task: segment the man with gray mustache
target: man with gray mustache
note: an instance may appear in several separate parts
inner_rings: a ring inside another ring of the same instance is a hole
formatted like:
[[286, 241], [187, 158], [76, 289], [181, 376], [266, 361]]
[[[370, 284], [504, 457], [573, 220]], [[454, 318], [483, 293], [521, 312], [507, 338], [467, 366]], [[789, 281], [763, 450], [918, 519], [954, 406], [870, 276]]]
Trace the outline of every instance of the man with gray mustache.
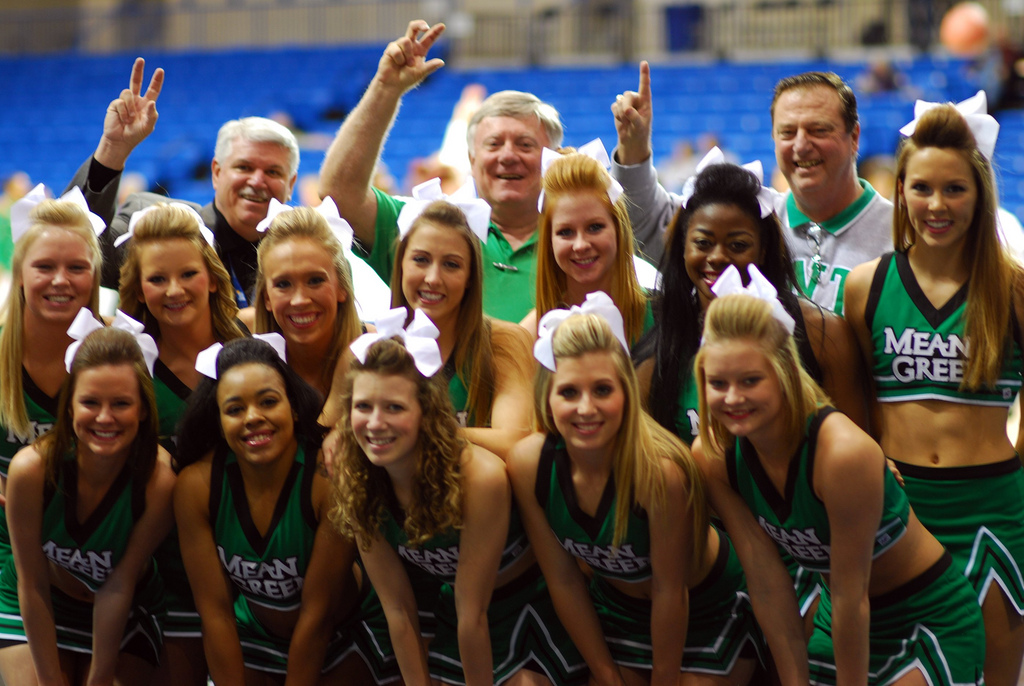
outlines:
[[[250, 306], [255, 284], [258, 242], [261, 236], [256, 230], [257, 224], [266, 217], [271, 197], [283, 203], [289, 200], [297, 178], [299, 147], [295, 136], [284, 126], [261, 116], [228, 121], [220, 128], [211, 165], [214, 200], [203, 207], [195, 206], [215, 237], [217, 252], [232, 278], [239, 307]], [[132, 150], [153, 131], [157, 119], [156, 102], [163, 84], [163, 69], [156, 70], [146, 93], [141, 93], [145, 62], [139, 57], [134, 65], [129, 86], [108, 107], [100, 142], [95, 152], [78, 170], [68, 187], [77, 185], [81, 188], [92, 210], [105, 220], [110, 228], [99, 237], [104, 253], [103, 286], [117, 290], [123, 248], [113, 248], [115, 239], [127, 232], [130, 218], [134, 212], [158, 202], [172, 202], [170, 198], [153, 193], [133, 193], [120, 207], [116, 207], [117, 190], [125, 163]]]

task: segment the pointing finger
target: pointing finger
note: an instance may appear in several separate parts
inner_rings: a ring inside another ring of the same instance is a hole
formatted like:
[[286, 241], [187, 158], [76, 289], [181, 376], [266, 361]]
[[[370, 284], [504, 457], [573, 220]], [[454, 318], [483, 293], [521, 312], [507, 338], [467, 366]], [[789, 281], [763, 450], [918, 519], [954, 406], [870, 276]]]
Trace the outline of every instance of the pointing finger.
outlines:
[[143, 58], [138, 57], [133, 64], [130, 80], [130, 91], [136, 95], [140, 93], [144, 75], [145, 62]]
[[651, 97], [650, 78], [650, 68], [647, 61], [641, 61], [640, 66], [640, 72], [638, 94], [641, 101], [646, 102], [650, 101]]
[[419, 40], [419, 42], [424, 52], [428, 51], [436, 41], [444, 32], [446, 27], [443, 23], [439, 23], [429, 28]]
[[161, 92], [165, 75], [163, 68], [158, 68], [154, 73], [144, 98], [150, 101], [156, 101]]
[[411, 40], [415, 40], [421, 31], [429, 31], [430, 27], [429, 24], [423, 20], [414, 20], [409, 22], [405, 36], [407, 38]]

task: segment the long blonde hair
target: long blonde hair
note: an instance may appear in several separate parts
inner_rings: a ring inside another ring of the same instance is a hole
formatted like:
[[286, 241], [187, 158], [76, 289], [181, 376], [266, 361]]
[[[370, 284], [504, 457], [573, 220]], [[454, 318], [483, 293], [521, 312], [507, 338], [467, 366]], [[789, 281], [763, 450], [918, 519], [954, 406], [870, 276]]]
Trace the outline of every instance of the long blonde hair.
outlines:
[[[630, 510], [638, 500], [662, 506], [666, 498], [662, 459], [667, 459], [680, 468], [686, 479], [688, 491], [688, 507], [692, 510], [694, 525], [693, 535], [695, 559], [701, 559], [706, 547], [708, 523], [708, 516], [703, 478], [688, 449], [679, 438], [661, 426], [643, 410], [637, 378], [632, 362], [605, 319], [594, 314], [577, 314], [567, 318], [556, 330], [551, 344], [556, 362], [594, 352], [605, 352], [611, 356], [625, 396], [621, 427], [615, 438], [612, 472], [615, 486], [616, 500], [613, 546], [619, 546], [626, 535]], [[547, 433], [558, 433], [550, 407], [550, 396], [555, 374], [544, 367], [539, 367], [535, 385], [535, 406], [540, 423]]]
[[893, 237], [896, 250], [907, 253], [912, 249], [917, 238], [910, 221], [907, 204], [902, 198], [908, 163], [915, 153], [925, 148], [938, 148], [956, 151], [970, 166], [977, 189], [977, 197], [973, 219], [966, 236], [963, 258], [970, 271], [964, 320], [964, 333], [970, 347], [960, 388], [964, 390], [974, 390], [984, 386], [993, 387], [999, 377], [1004, 356], [1008, 349], [1008, 334], [1015, 297], [1024, 296], [1024, 271], [1010, 255], [999, 239], [996, 220], [998, 197], [990, 163], [979, 150], [974, 136], [963, 117], [953, 105], [945, 104], [928, 110], [917, 121], [913, 135], [904, 140], [897, 157], [898, 202], [893, 215]]
[[267, 254], [277, 246], [292, 240], [307, 239], [324, 250], [334, 266], [339, 287], [347, 294], [344, 302], [339, 302], [333, 339], [321, 376], [322, 385], [326, 388], [330, 387], [335, 367], [351, 342], [362, 333], [362, 325], [356, 310], [350, 268], [342, 247], [324, 217], [311, 208], [301, 207], [280, 214], [275, 217], [258, 248], [258, 271], [254, 300], [256, 333], [282, 332], [280, 325], [266, 305], [268, 288], [264, 264]]
[[704, 340], [694, 359], [694, 369], [699, 401], [699, 433], [702, 445], [709, 455], [721, 458], [735, 439], [722, 423], [711, 415], [707, 402], [705, 360], [708, 349], [722, 343], [739, 340], [754, 343], [768, 362], [779, 382], [783, 398], [782, 405], [786, 437], [795, 443], [802, 434], [807, 417], [821, 407], [830, 404], [830, 399], [803, 367], [794, 339], [780, 322], [774, 318], [770, 303], [745, 294], [734, 294], [715, 298], [708, 307], [704, 321]]
[[367, 351], [364, 363], [354, 358], [341, 393], [341, 416], [338, 423], [340, 434], [338, 453], [339, 464], [334, 477], [335, 500], [330, 512], [330, 520], [343, 535], [357, 538], [362, 548], [367, 548], [383, 521], [388, 504], [394, 502], [394, 490], [385, 468], [372, 464], [356, 440], [351, 421], [354, 380], [361, 374], [370, 373], [382, 376], [399, 376], [415, 382], [417, 399], [422, 412], [416, 446], [420, 454], [416, 469], [412, 502], [405, 512], [404, 530], [411, 546], [419, 545], [437, 534], [462, 525], [463, 489], [461, 475], [461, 455], [468, 445], [457, 424], [447, 390], [438, 377], [424, 377], [417, 369], [412, 356], [397, 338], [375, 342]]
[[233, 296], [234, 290], [230, 276], [215, 251], [202, 237], [195, 215], [183, 207], [160, 203], [141, 218], [133, 229], [133, 236], [128, 243], [125, 260], [120, 269], [119, 288], [120, 309], [146, 325], [146, 330], [159, 341], [160, 335], [159, 323], [148, 308], [142, 297], [141, 268], [140, 262], [142, 249], [146, 245], [178, 239], [187, 241], [199, 252], [212, 283], [216, 284], [216, 291], [209, 293], [209, 301], [213, 332], [216, 339], [222, 343], [245, 335], [237, 323], [238, 308]]
[[0, 316], [2, 327], [0, 331], [0, 426], [6, 427], [22, 440], [31, 438], [31, 426], [24, 400], [22, 377], [24, 346], [24, 323], [25, 301], [23, 286], [23, 263], [28, 252], [41, 235], [50, 230], [64, 231], [83, 240], [91, 253], [90, 260], [93, 280], [88, 307], [99, 321], [99, 293], [102, 256], [97, 238], [85, 210], [70, 201], [46, 200], [39, 203], [30, 214], [31, 226], [15, 243], [12, 259], [12, 287]]
[[544, 201], [539, 220], [536, 280], [536, 315], [538, 321], [550, 310], [565, 306], [564, 300], [567, 289], [566, 275], [556, 262], [552, 246], [554, 208], [560, 198], [570, 195], [592, 194], [610, 214], [616, 236], [616, 254], [612, 268], [612, 282], [610, 296], [622, 313], [627, 340], [632, 344], [636, 342], [642, 333], [648, 298], [637, 279], [633, 259], [635, 243], [624, 194], [613, 205], [607, 191], [611, 179], [607, 171], [595, 159], [573, 152], [556, 159], [544, 174], [543, 181]]

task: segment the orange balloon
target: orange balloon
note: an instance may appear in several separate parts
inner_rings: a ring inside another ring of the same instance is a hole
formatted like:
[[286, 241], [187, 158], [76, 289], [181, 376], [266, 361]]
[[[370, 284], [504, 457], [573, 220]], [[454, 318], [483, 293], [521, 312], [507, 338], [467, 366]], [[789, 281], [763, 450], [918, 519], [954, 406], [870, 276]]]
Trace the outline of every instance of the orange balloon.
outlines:
[[989, 15], [983, 6], [976, 2], [961, 2], [951, 8], [943, 18], [940, 28], [940, 40], [943, 46], [951, 53], [958, 56], [967, 57], [977, 56], [986, 50], [989, 44], [990, 38]]

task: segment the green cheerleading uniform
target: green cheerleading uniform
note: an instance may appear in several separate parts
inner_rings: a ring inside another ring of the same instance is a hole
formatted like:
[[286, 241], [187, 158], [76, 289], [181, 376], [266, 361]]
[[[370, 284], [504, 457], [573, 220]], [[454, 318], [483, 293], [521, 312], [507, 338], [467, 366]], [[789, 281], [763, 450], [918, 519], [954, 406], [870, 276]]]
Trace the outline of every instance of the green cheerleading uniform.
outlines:
[[[617, 548], [612, 546], [615, 521], [615, 489], [613, 481], [609, 480], [595, 516], [591, 517], [580, 509], [572, 483], [569, 459], [562, 438], [551, 433], [546, 439], [538, 466], [535, 495], [562, 547], [593, 570], [590, 591], [607, 644], [615, 662], [630, 667], [648, 670], [652, 669], [651, 600], [627, 596], [608, 582], [609, 578], [633, 583], [651, 579], [650, 536], [646, 513], [638, 505], [631, 508], [624, 542]], [[762, 638], [753, 615], [741, 566], [728, 537], [721, 534], [718, 556], [706, 578], [689, 592], [690, 605], [687, 632], [681, 671], [725, 675], [730, 673], [739, 657], [761, 650]]]
[[[964, 354], [963, 317], [967, 294], [966, 284], [941, 308], [934, 308], [924, 295], [904, 253], [896, 253], [881, 259], [873, 278], [864, 317], [871, 331], [876, 361], [873, 372], [879, 385], [879, 401], [892, 402], [936, 399], [948, 402], [1009, 407], [1021, 384], [1022, 363], [1019, 325], [1011, 314], [1011, 330], [997, 387], [964, 392], [959, 389]], [[931, 468], [898, 462], [907, 494], [924, 526], [947, 548], [976, 591], [979, 603], [983, 603], [994, 580], [1020, 615], [1024, 615], [1024, 527], [1024, 472], [1016, 456], [998, 463], [952, 468]]]
[[[218, 556], [227, 575], [238, 592], [235, 604], [235, 613], [244, 662], [247, 667], [265, 672], [286, 673], [290, 638], [274, 635], [260, 624], [250, 608], [255, 605], [279, 611], [292, 611], [300, 608], [304, 577], [313, 547], [318, 521], [312, 507], [312, 486], [316, 469], [300, 445], [282, 489], [266, 534], [261, 536], [252, 519], [237, 458], [231, 452], [219, 451], [212, 460], [209, 510]], [[332, 632], [322, 671], [327, 672], [341, 662], [351, 645], [342, 620]]]
[[874, 363], [872, 370], [880, 403], [925, 400], [939, 400], [964, 404], [1009, 407], [1021, 387], [1022, 358], [1015, 317], [1012, 326], [1014, 335], [1007, 337], [1002, 369], [994, 388], [982, 388], [971, 391], [960, 389], [968, 347], [964, 332], [964, 319], [969, 284], [965, 284], [946, 304], [939, 308], [932, 306], [917, 281], [905, 253], [889, 253], [881, 258], [872, 280], [865, 312], [865, 321], [871, 333]]
[[[153, 554], [167, 589], [167, 616], [164, 627], [164, 635], [168, 638], [198, 638], [202, 636], [200, 619], [181, 557], [178, 531], [176, 525]], [[154, 365], [153, 384], [159, 423], [159, 442], [173, 456], [175, 452], [175, 426], [186, 408], [191, 389], [179, 379], [161, 360], [157, 359]]]
[[[869, 684], [887, 685], [915, 668], [920, 668], [932, 684], [980, 683], [984, 658], [984, 639], [980, 611], [964, 578], [951, 569], [948, 554], [924, 573], [891, 592], [870, 599], [871, 610], [869, 632]], [[805, 570], [822, 573], [830, 572], [830, 526], [825, 506], [812, 489], [818, 431], [822, 422], [834, 409], [826, 406], [808, 419], [804, 439], [790, 465], [783, 496], [775, 489], [750, 442], [741, 437], [725, 457], [731, 486], [741, 495], [765, 532]], [[905, 533], [911, 505], [890, 471], [884, 465], [884, 497], [882, 514], [876, 533], [872, 560], [886, 553]], [[831, 628], [831, 591], [824, 585], [808, 650], [812, 684], [835, 685], [835, 666]]]
[[[541, 671], [557, 686], [582, 686], [587, 680], [588, 672], [585, 663], [558, 619], [539, 568], [535, 566], [493, 592], [487, 612], [493, 663], [493, 684], [502, 684], [523, 667]], [[399, 523], [402, 513], [388, 511], [381, 526], [381, 534], [396, 550], [405, 564], [442, 581], [440, 596], [436, 603], [437, 631], [429, 647], [428, 660], [431, 677], [450, 684], [465, 684], [465, 679], [458, 643], [454, 588], [459, 554], [459, 533], [456, 529], [442, 532], [417, 547], [409, 546], [405, 532]], [[517, 509], [513, 502], [508, 531], [498, 568], [499, 573], [511, 567], [530, 551], [530, 546]]]
[[[56, 489], [45, 493], [42, 525], [43, 551], [50, 563], [65, 570], [93, 594], [98, 591], [124, 555], [134, 522], [143, 515], [146, 483], [138, 483], [132, 477], [130, 466], [126, 464], [93, 512], [84, 522], [77, 521], [77, 463], [73, 455], [64, 459], [58, 469]], [[164, 612], [162, 580], [151, 565], [138, 582], [119, 650], [141, 657], [156, 666], [159, 662]], [[93, 604], [73, 598], [51, 586], [51, 595], [58, 648], [78, 653], [92, 654]], [[17, 571], [12, 554], [4, 559], [0, 582], [0, 647], [27, 642], [18, 596]]]
[[25, 437], [18, 436], [10, 429], [6, 427], [0, 427], [0, 475], [6, 478], [9, 465], [11, 460], [17, 451], [33, 442], [53, 427], [57, 410], [57, 398], [46, 395], [33, 381], [26, 370], [22, 367], [22, 374], [23, 396], [27, 414], [30, 424], [30, 434]]
[[[453, 352], [440, 372], [448, 382], [448, 393], [454, 409], [456, 418], [461, 427], [473, 427], [477, 426], [475, 415], [471, 414], [468, 409], [469, 394], [468, 389], [462, 378], [455, 368], [455, 356]], [[467, 380], [470, 378], [467, 370], [464, 374]]]

